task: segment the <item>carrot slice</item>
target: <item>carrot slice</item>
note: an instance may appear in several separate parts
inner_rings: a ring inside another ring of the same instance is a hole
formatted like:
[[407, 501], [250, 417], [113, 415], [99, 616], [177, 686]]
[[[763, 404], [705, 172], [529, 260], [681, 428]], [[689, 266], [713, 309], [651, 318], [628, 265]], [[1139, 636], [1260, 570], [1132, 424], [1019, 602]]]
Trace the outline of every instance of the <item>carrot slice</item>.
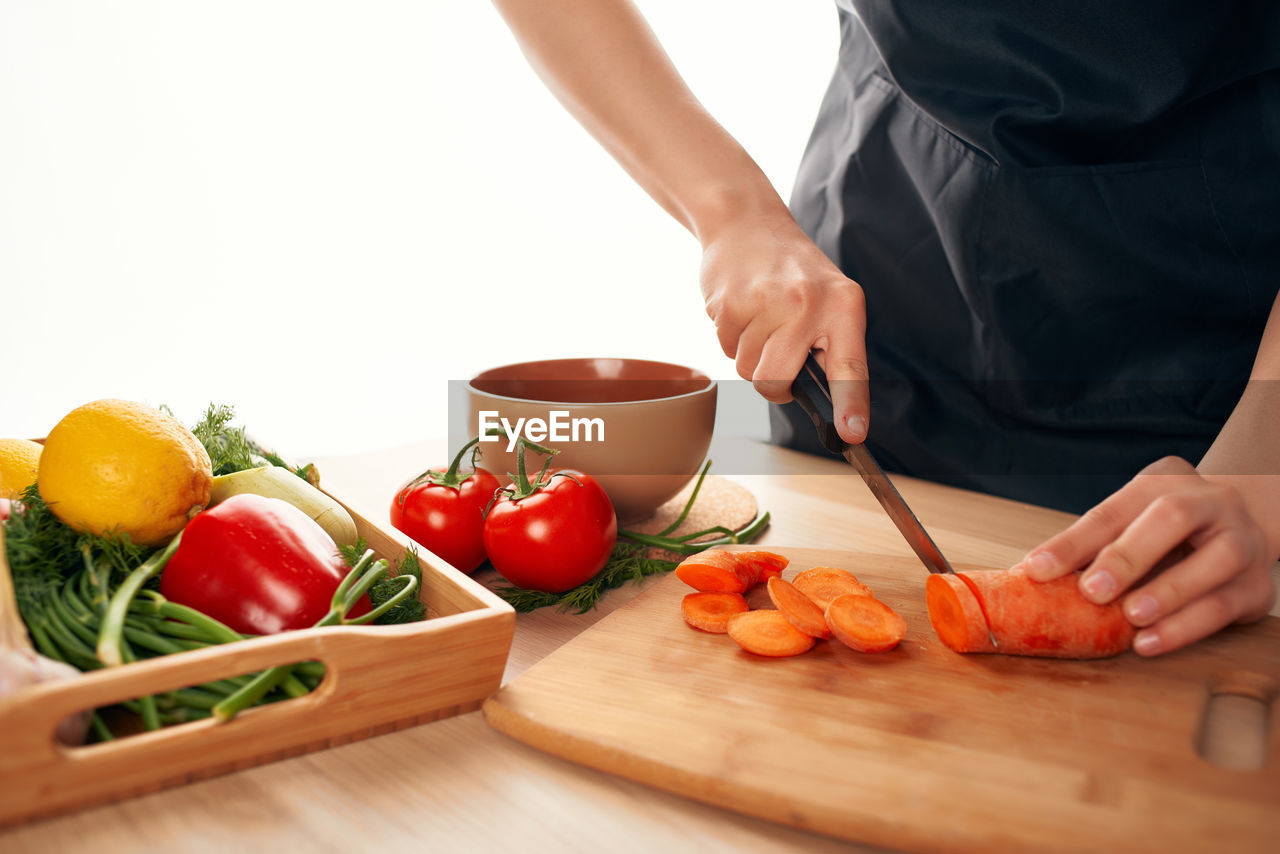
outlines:
[[840, 641], [851, 648], [863, 652], [884, 652], [896, 647], [906, 632], [906, 621], [888, 606], [873, 597], [854, 593], [837, 596], [825, 610], [825, 619], [833, 635]]
[[784, 657], [802, 654], [813, 647], [815, 638], [798, 630], [778, 611], [765, 609], [748, 611], [733, 615], [728, 622], [728, 635], [745, 650], [756, 655], [772, 657]]
[[791, 583], [781, 578], [771, 578], [766, 582], [769, 597], [779, 612], [796, 628], [802, 632], [817, 638], [824, 638], [830, 636], [831, 632], [825, 621], [823, 610]]
[[766, 584], [770, 577], [780, 577], [783, 570], [788, 566], [790, 559], [783, 555], [763, 550], [753, 550], [749, 551], [734, 552], [739, 559], [756, 566], [757, 572], [757, 584]]
[[982, 616], [984, 628], [988, 629], [989, 639], [995, 637], [990, 631], [990, 618], [987, 612], [985, 602], [981, 591], [976, 584], [968, 575], [961, 573], [957, 573], [956, 576], [965, 586], [967, 586], [975, 598]]
[[958, 584], [940, 576], [930, 575], [926, 582], [926, 604], [931, 625], [935, 633], [945, 646], [958, 653], [995, 651], [981, 626], [989, 625], [989, 620], [984, 620], [983, 609], [973, 591], [962, 582]]
[[821, 566], [805, 570], [797, 574], [791, 581], [794, 585], [824, 611], [834, 599], [841, 595], [852, 594], [872, 596], [872, 591], [852, 574], [846, 570], [830, 567]]
[[675, 571], [676, 576], [694, 589], [705, 592], [742, 593], [755, 584], [757, 576], [755, 568], [737, 557], [736, 553], [715, 549], [710, 549], [692, 555], [681, 562]]
[[770, 578], [781, 578], [782, 570], [772, 567], [766, 567], [761, 569], [760, 575], [757, 584], [766, 584]]
[[[1069, 575], [1046, 582], [1032, 581], [1020, 570], [965, 572], [966, 579], [952, 575], [931, 575], [926, 582], [926, 600], [930, 621], [940, 640], [953, 651], [964, 653], [998, 653], [1074, 659], [1092, 659], [1112, 656], [1130, 649], [1136, 630], [1124, 616], [1119, 601], [1103, 606], [1087, 601], [1079, 591], [1077, 576]], [[987, 630], [988, 624], [998, 646], [992, 647]]]
[[687, 624], [694, 628], [707, 632], [724, 634], [728, 632], [727, 624], [730, 617], [748, 610], [748, 605], [742, 594], [726, 593], [696, 592], [684, 596], [681, 603], [682, 616]]

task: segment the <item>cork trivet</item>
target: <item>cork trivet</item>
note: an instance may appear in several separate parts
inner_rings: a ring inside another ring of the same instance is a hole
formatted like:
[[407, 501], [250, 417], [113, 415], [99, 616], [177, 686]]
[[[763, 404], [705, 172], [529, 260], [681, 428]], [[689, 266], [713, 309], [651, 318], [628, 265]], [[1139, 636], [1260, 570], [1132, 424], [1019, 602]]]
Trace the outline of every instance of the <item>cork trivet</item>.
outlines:
[[[736, 531], [754, 520], [758, 512], [758, 504], [753, 494], [742, 486], [714, 475], [708, 475], [704, 480], [696, 500], [687, 517], [669, 536], [677, 536], [716, 526], [722, 526]], [[659, 507], [651, 517], [625, 527], [640, 533], [657, 534], [678, 518], [693, 489], [696, 478], [671, 499]], [[685, 556], [663, 549], [651, 548], [645, 552], [647, 557], [679, 562]], [[722, 535], [714, 532], [701, 539], [712, 539]]]

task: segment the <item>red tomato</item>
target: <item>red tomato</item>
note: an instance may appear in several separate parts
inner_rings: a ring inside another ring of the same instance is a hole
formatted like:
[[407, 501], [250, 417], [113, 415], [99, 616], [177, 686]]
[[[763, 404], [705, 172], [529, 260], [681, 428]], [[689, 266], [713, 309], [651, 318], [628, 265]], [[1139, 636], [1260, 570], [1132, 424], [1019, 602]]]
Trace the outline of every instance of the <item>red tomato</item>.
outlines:
[[11, 504], [10, 500], [5, 498], [0, 498], [0, 521], [6, 520], [9, 518], [11, 510], [10, 511]]
[[475, 446], [477, 440], [473, 440], [461, 449], [446, 472], [430, 470], [407, 482], [398, 492], [391, 504], [390, 519], [393, 526], [461, 571], [471, 573], [483, 563], [486, 556], [483, 538], [484, 513], [500, 484], [493, 474], [479, 467], [469, 472], [459, 471], [459, 463], [466, 451]]
[[588, 581], [602, 569], [612, 553], [617, 534], [616, 516], [611, 502], [602, 487], [590, 476], [574, 470], [551, 470], [547, 481], [525, 497], [505, 495], [492, 505], [484, 524], [484, 546], [495, 569], [512, 584], [518, 587], [554, 593], [563, 592]]

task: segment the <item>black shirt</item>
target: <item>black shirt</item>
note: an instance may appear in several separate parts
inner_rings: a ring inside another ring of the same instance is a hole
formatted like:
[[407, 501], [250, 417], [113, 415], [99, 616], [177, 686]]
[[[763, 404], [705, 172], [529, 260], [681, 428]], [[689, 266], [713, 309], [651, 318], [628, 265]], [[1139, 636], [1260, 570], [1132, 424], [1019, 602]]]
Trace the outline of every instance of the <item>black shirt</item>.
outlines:
[[[840, 57], [797, 178], [791, 206], [800, 224], [866, 293], [872, 406], [870, 445], [886, 468], [1069, 510], [1085, 510], [1161, 455], [1176, 454], [1198, 463], [1242, 392], [1280, 280], [1280, 3], [1096, 2], [1037, 4], [1009, 0], [838, 3], [842, 35]], [[775, 441], [819, 451], [808, 422], [791, 407], [774, 411]]]

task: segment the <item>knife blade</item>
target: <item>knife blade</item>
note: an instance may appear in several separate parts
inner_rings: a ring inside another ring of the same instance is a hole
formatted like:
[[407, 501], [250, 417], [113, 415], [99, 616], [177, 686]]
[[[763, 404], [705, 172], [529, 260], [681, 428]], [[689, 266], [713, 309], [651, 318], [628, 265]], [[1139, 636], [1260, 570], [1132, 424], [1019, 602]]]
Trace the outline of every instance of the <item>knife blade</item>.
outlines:
[[[824, 448], [845, 458], [859, 474], [881, 506], [930, 573], [955, 573], [953, 569], [893, 483], [864, 444], [849, 445], [840, 438], [832, 421], [810, 395], [797, 377], [791, 388], [793, 397], [813, 422]], [[825, 375], [811, 350], [803, 368], [810, 375], [829, 404], [832, 400]]]
[[[810, 417], [818, 432], [820, 443], [828, 450], [843, 456], [860, 475], [874, 496], [931, 574], [949, 573], [956, 575], [979, 597], [974, 583], [966, 577], [956, 573], [887, 475], [864, 444], [849, 445], [840, 438], [833, 422], [815, 402], [797, 377], [791, 388], [793, 398]], [[830, 405], [831, 397], [825, 373], [817, 362], [814, 353], [810, 350], [803, 369], [813, 380], [818, 389]], [[999, 647], [980, 597], [978, 601], [992, 647]]]

